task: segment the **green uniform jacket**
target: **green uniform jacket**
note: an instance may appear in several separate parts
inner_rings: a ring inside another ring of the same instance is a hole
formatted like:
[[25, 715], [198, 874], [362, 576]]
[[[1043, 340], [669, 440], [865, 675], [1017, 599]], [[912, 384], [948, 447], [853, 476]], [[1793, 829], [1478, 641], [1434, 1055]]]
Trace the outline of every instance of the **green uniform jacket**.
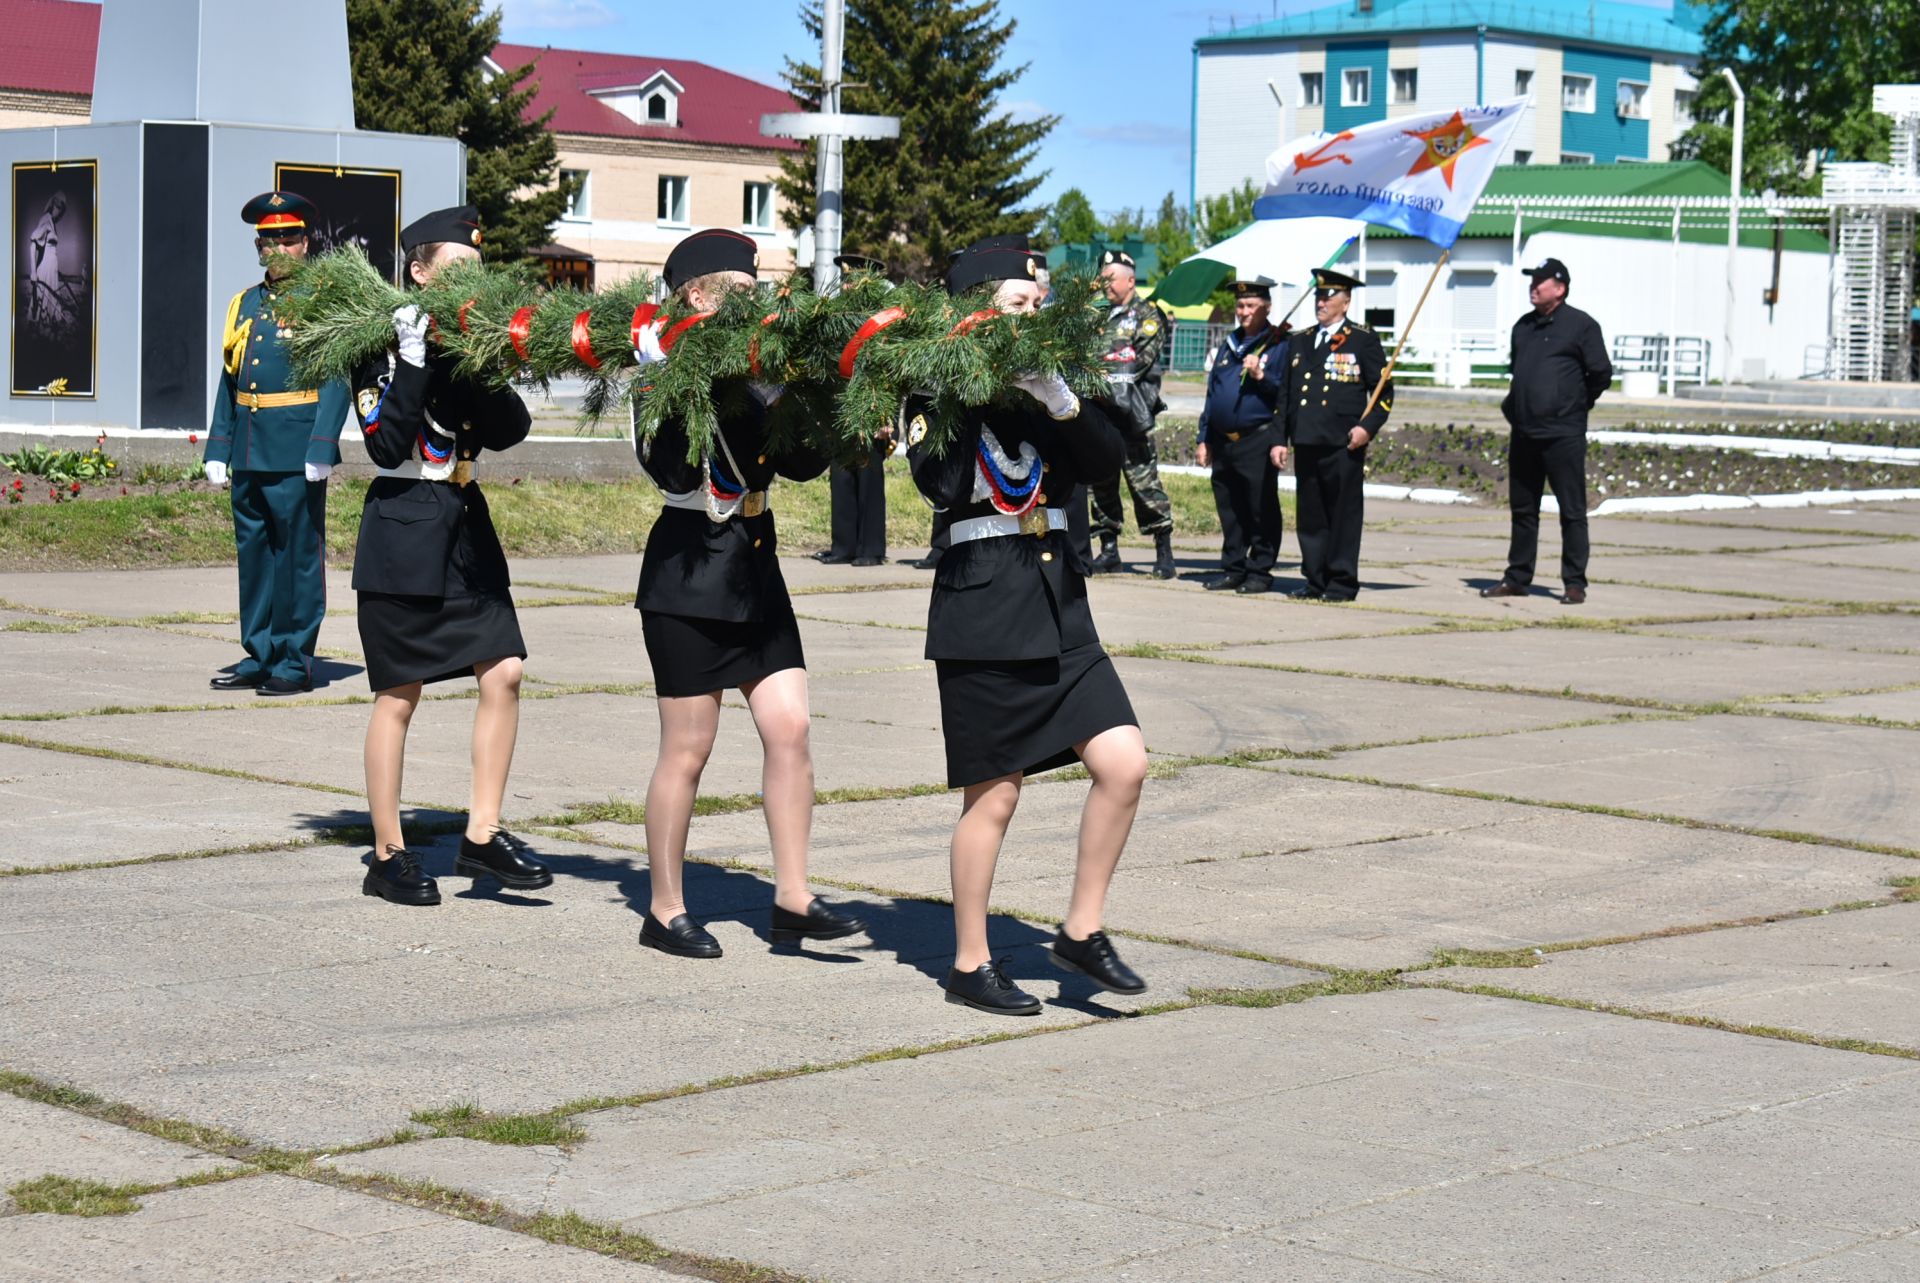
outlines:
[[[296, 385], [286, 342], [288, 333], [271, 313], [280, 290], [270, 281], [238, 293], [229, 304], [222, 344], [222, 371], [204, 455], [205, 461], [226, 463], [232, 472], [300, 472], [307, 463], [332, 465], [340, 462], [338, 439], [351, 404], [346, 383], [336, 379], [314, 392]], [[255, 407], [242, 401], [243, 397], [281, 398], [290, 394], [300, 403]]]

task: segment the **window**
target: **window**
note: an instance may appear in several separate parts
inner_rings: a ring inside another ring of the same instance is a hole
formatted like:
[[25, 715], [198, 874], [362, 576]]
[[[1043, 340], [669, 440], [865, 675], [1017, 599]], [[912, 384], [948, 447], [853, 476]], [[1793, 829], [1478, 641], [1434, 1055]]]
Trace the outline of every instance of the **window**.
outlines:
[[657, 92], [646, 98], [645, 111], [647, 120], [651, 123], [667, 123], [669, 119], [669, 104], [667, 94]]
[[1299, 105], [1303, 107], [1322, 106], [1324, 101], [1324, 73], [1316, 72], [1300, 74], [1300, 86]]
[[1561, 164], [1585, 164], [1589, 165], [1594, 163], [1593, 154], [1567, 151], [1561, 151]]
[[562, 216], [563, 220], [584, 221], [591, 219], [590, 194], [590, 171], [582, 169], [562, 169], [558, 173], [562, 182], [576, 185]]
[[1687, 129], [1695, 123], [1694, 110], [1696, 90], [1676, 89], [1674, 97], [1673, 117], [1676, 129]]
[[774, 222], [773, 184], [765, 182], [749, 182], [744, 184], [743, 209], [742, 223], [744, 227], [760, 230], [772, 230]]
[[659, 177], [658, 194], [658, 221], [664, 224], [685, 225], [689, 224], [688, 199], [688, 179], [683, 176], [664, 176]]
[[1592, 76], [1569, 74], [1562, 77], [1562, 106], [1564, 111], [1589, 114], [1593, 113], [1594, 80]]
[[1517, 150], [1513, 154], [1514, 160], [1512, 162], [1518, 165], [1524, 165], [1531, 164], [1533, 155], [1532, 151], [1528, 150]]
[[1371, 77], [1370, 68], [1351, 68], [1344, 71], [1342, 85], [1342, 105], [1351, 107], [1370, 105]]
[[1533, 71], [1529, 69], [1517, 69], [1514, 75], [1514, 92], [1516, 96], [1526, 96], [1530, 94], [1533, 77]]
[[1417, 69], [1396, 69], [1391, 72], [1391, 101], [1396, 104], [1409, 104], [1417, 101], [1418, 74]]
[[1648, 84], [1625, 80], [1621, 80], [1617, 82], [1616, 99], [1616, 111], [1619, 118], [1626, 119], [1646, 119], [1648, 114], [1647, 106]]

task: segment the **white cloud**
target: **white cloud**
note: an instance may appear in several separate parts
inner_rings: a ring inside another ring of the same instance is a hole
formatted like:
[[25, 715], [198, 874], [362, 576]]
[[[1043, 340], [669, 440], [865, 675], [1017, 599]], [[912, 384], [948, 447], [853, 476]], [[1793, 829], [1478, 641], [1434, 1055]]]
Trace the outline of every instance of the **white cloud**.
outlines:
[[497, 7], [502, 13], [504, 30], [508, 32], [526, 28], [573, 29], [607, 26], [620, 21], [603, 0], [497, 0]]
[[1086, 125], [1078, 127], [1077, 131], [1081, 136], [1094, 141], [1117, 143], [1121, 145], [1154, 148], [1183, 149], [1189, 145], [1188, 129], [1151, 122], [1124, 122], [1105, 125]]

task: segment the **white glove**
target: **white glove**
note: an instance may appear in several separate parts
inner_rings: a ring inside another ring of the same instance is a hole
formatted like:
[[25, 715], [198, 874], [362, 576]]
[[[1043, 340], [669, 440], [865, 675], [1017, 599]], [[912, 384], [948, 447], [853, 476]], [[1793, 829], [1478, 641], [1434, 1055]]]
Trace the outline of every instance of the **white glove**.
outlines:
[[225, 462], [209, 460], [203, 463], [204, 474], [208, 482], [218, 488], [225, 488], [229, 483], [229, 468]]
[[417, 367], [424, 367], [426, 354], [425, 337], [430, 318], [422, 314], [417, 306], [408, 305], [395, 310], [393, 314], [393, 323], [398, 342], [398, 353], [401, 360]]
[[666, 360], [667, 354], [660, 345], [661, 321], [655, 321], [642, 326], [638, 333], [637, 343], [634, 352], [636, 367], [643, 367]]
[[1042, 404], [1053, 419], [1060, 420], [1074, 418], [1079, 412], [1079, 399], [1059, 374], [1032, 374], [1016, 378], [1013, 383]]
[[333, 465], [321, 463], [308, 462], [304, 464], [305, 479], [309, 482], [323, 482], [329, 477]]

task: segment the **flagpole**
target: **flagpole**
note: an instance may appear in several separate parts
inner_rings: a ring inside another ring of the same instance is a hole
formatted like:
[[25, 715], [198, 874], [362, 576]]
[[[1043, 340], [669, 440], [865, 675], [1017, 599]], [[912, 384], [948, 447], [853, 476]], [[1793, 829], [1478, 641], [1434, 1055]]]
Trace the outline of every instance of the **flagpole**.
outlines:
[[1420, 312], [1442, 267], [1449, 261], [1450, 247], [1441, 254], [1406, 325], [1399, 334], [1394, 351], [1360, 418], [1362, 422], [1369, 416], [1382, 395]]

